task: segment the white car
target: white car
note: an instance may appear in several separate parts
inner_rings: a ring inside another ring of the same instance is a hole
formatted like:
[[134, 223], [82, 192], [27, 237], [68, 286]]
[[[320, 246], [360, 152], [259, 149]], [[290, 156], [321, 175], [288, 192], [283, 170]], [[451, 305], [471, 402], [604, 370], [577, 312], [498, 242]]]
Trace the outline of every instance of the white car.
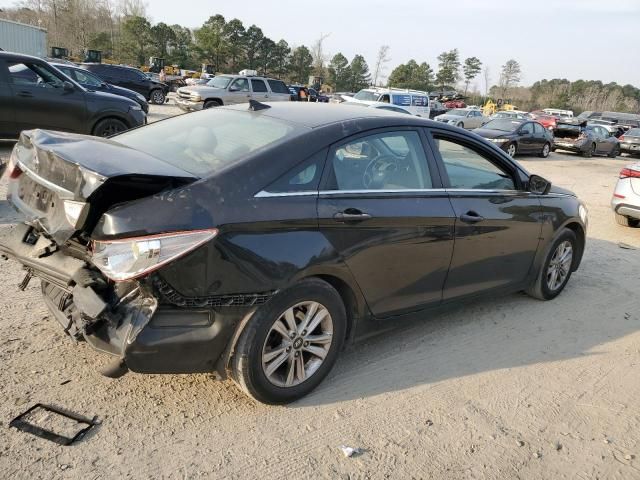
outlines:
[[612, 198], [611, 205], [614, 212], [617, 223], [624, 226], [633, 227], [640, 227], [640, 162], [625, 166], [621, 171]]
[[425, 118], [429, 118], [430, 114], [430, 100], [427, 92], [407, 89], [389, 88], [372, 87], [360, 90], [354, 97], [348, 99], [347, 101], [369, 105], [380, 103], [401, 107], [415, 115], [418, 115]]
[[402, 114], [407, 114], [409, 115], [422, 116], [417, 114], [413, 113], [405, 108], [394, 105], [388, 103], [380, 102], [376, 102], [369, 104], [360, 103], [358, 102], [347, 101], [342, 103], [342, 105], [359, 106], [378, 109], [392, 112]]
[[457, 108], [448, 111], [444, 114], [435, 117], [436, 121], [447, 123], [466, 129], [472, 129], [480, 127], [489, 121], [489, 118], [483, 115], [481, 111], [468, 108]]

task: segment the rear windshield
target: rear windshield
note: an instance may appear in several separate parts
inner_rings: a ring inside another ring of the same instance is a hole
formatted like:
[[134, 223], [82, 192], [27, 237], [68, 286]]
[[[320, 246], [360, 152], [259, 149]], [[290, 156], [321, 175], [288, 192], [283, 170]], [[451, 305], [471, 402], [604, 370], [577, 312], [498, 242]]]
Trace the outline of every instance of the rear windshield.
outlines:
[[447, 114], [455, 116], [466, 116], [468, 112], [468, 110], [460, 109], [455, 109], [448, 111]]
[[497, 119], [489, 122], [485, 124], [482, 128], [495, 130], [507, 132], [511, 132], [516, 130], [522, 123], [522, 122], [518, 120], [501, 119]]
[[235, 163], [242, 158], [253, 152], [291, 136], [301, 128], [273, 118], [253, 113], [216, 108], [197, 113], [186, 114], [142, 127], [113, 137], [113, 141], [146, 153], [197, 176], [202, 177], [215, 173]]

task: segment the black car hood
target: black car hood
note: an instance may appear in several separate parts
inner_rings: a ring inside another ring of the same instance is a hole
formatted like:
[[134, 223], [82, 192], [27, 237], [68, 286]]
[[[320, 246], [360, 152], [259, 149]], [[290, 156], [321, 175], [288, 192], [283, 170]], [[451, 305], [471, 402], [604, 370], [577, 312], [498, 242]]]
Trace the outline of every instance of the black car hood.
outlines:
[[515, 135], [515, 132], [507, 132], [499, 130], [490, 129], [484, 128], [478, 128], [473, 130], [473, 132], [485, 138], [497, 138], [502, 137], [507, 138]]
[[576, 194], [572, 191], [552, 184], [551, 188], [549, 192], [549, 193], [553, 194], [557, 194], [568, 195], [576, 197]]

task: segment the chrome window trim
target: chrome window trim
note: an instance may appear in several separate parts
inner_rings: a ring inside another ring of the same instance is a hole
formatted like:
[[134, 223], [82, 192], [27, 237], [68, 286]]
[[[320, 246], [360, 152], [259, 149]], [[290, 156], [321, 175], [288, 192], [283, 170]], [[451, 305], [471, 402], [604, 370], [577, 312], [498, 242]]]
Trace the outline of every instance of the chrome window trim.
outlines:
[[319, 191], [308, 191], [286, 192], [270, 192], [262, 190], [254, 195], [254, 198], [267, 198], [282, 197], [305, 196], [317, 195]]
[[481, 189], [463, 189], [441, 188], [435, 188], [431, 189], [377, 189], [345, 190], [329, 190], [311, 191], [289, 192], [275, 192], [261, 191], [255, 194], [253, 198], [265, 198], [286, 197], [324, 195], [356, 194], [409, 193], [428, 193], [432, 192], [437, 193], [485, 193], [509, 195], [513, 195], [525, 193], [531, 193], [523, 190], [503, 190]]
[[447, 190], [443, 188], [434, 188], [432, 189], [369, 189], [347, 190], [327, 190], [319, 191], [319, 194], [329, 195], [348, 194], [365, 194], [388, 193], [423, 193], [436, 192], [443, 193]]

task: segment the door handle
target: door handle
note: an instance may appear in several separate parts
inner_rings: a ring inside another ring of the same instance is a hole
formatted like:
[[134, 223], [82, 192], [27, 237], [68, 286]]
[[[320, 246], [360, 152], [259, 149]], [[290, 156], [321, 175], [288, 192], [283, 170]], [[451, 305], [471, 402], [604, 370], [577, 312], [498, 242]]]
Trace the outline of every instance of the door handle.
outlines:
[[25, 91], [19, 91], [17, 95], [21, 97], [33, 97], [33, 94], [31, 92]]
[[460, 220], [465, 223], [476, 223], [480, 222], [484, 220], [484, 218], [473, 211], [470, 211], [460, 216]]
[[332, 216], [336, 221], [342, 223], [355, 222], [359, 222], [370, 219], [372, 218], [370, 214], [364, 213], [357, 209], [346, 209], [345, 211], [336, 213]]

